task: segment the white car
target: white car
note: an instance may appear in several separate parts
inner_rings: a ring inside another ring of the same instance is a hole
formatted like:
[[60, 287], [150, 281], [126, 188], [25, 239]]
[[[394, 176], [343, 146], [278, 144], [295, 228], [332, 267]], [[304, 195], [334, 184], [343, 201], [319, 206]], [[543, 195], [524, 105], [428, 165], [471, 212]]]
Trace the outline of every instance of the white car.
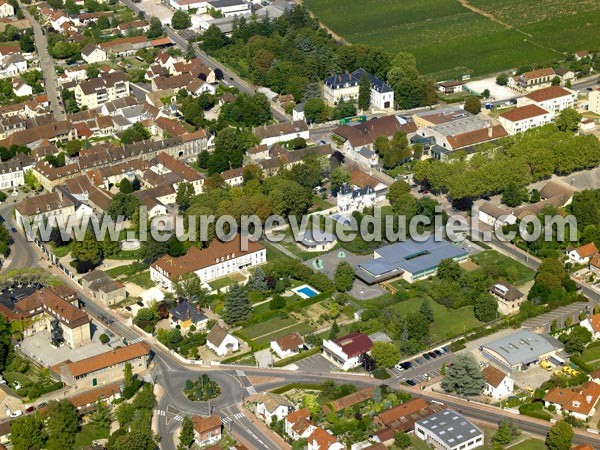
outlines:
[[14, 418], [21, 416], [24, 413], [20, 410], [14, 410], [9, 416], [9, 417]]

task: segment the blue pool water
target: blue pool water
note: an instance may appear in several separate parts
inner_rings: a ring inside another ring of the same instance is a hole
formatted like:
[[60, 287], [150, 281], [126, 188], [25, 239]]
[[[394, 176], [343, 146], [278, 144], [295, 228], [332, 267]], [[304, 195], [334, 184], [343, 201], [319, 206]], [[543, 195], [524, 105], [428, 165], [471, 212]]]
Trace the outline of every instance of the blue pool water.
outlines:
[[304, 286], [304, 287], [299, 288], [298, 287], [297, 292], [303, 294], [307, 297], [310, 298], [315, 296], [318, 295], [318, 292], [308, 286]]

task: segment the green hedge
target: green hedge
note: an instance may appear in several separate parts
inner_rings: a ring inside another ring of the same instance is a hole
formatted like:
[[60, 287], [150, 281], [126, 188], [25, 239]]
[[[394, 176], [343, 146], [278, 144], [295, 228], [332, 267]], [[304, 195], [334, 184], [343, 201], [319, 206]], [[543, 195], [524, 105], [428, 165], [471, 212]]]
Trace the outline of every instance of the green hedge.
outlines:
[[543, 410], [543, 404], [540, 402], [533, 403], [528, 403], [520, 406], [519, 411], [521, 415], [525, 415], [531, 417], [537, 418], [548, 421], [552, 418], [551, 414]]
[[233, 362], [237, 361], [240, 359], [242, 359], [251, 355], [253, 355], [254, 351], [251, 351], [244, 353], [230, 357], [220, 362], [223, 364], [229, 364]]
[[382, 380], [389, 379], [391, 376], [388, 371], [384, 368], [378, 368], [372, 372], [372, 375], [376, 378]]
[[283, 367], [316, 354], [320, 353], [320, 347], [315, 347], [313, 348], [299, 353], [299, 354], [286, 358], [280, 360], [274, 363], [273, 367]]
[[282, 394], [288, 391], [293, 389], [308, 390], [319, 390], [319, 391], [323, 390], [323, 386], [319, 384], [303, 383], [300, 382], [296, 383], [292, 383], [282, 386], [271, 391], [272, 392], [278, 394]]
[[574, 364], [578, 366], [581, 370], [588, 373], [594, 370], [592, 366], [591, 366], [582, 359], [581, 356], [577, 355], [573, 355], [570, 357], [570, 361]]

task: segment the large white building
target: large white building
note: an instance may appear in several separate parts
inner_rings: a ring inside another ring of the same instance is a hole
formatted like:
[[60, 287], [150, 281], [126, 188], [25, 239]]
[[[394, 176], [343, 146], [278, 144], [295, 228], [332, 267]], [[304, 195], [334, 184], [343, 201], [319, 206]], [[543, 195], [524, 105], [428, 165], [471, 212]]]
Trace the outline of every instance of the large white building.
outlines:
[[27, 198], [17, 205], [15, 209], [15, 216], [17, 225], [25, 229], [24, 225], [27, 220], [34, 224], [39, 223], [45, 219], [50, 227], [54, 226], [66, 224], [70, 216], [75, 215], [75, 206], [71, 199], [63, 195], [61, 191], [57, 191], [50, 193]]
[[241, 250], [241, 239], [238, 233], [233, 240], [226, 242], [214, 241], [209, 247], [202, 250], [197, 247], [191, 247], [186, 255], [179, 257], [163, 256], [151, 265], [150, 271], [151, 279], [160, 287], [173, 293], [173, 284], [183, 276], [193, 273], [204, 283], [238, 272], [245, 268], [252, 267], [266, 262], [266, 248], [257, 242], [248, 242], [247, 250]]
[[344, 184], [337, 196], [337, 204], [339, 212], [347, 216], [351, 215], [353, 212], [357, 211], [362, 212], [364, 209], [372, 207], [376, 204], [377, 199], [377, 195], [375, 191], [370, 185], [363, 188], [352, 189], [348, 184]]
[[575, 92], [569, 89], [559, 86], [551, 86], [546, 88], [533, 91], [517, 100], [517, 107], [534, 104], [553, 114], [554, 115], [565, 109], [574, 107], [575, 105], [577, 96]]
[[276, 143], [280, 143], [290, 141], [298, 138], [309, 139], [309, 130], [306, 121], [301, 121], [287, 122], [270, 125], [266, 125], [254, 128], [254, 134], [261, 140], [260, 145], [265, 145], [270, 146]]
[[130, 89], [128, 77], [124, 72], [117, 71], [108, 74], [104, 74], [99, 77], [86, 80], [80, 83], [75, 87], [74, 91], [76, 103], [80, 108], [85, 107], [92, 109], [99, 107], [106, 103], [121, 98], [130, 96]]
[[510, 136], [519, 133], [524, 132], [530, 129], [546, 125], [551, 123], [554, 114], [534, 104], [528, 104], [500, 114], [498, 120]]
[[446, 409], [415, 423], [415, 435], [437, 450], [470, 450], [484, 445], [484, 433], [467, 419], [460, 414], [450, 409]]
[[370, 106], [379, 109], [388, 109], [394, 107], [394, 90], [382, 80], [378, 78], [361, 68], [353, 72], [335, 75], [326, 79], [324, 83], [324, 100], [331, 106], [338, 104], [341, 100], [345, 102], [353, 102], [358, 100], [360, 88], [360, 82], [363, 76], [368, 76], [371, 88], [370, 97]]
[[595, 89], [589, 93], [588, 101], [589, 107], [588, 105], [588, 110], [596, 114], [600, 114], [600, 88]]

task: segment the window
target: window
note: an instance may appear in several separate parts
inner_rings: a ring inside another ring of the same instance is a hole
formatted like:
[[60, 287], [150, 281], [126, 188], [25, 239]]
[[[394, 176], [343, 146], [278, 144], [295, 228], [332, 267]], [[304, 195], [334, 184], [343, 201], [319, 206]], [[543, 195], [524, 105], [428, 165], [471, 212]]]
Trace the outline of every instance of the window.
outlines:
[[97, 384], [97, 378], [93, 378], [92, 381], [92, 386], [97, 386], [98, 382]]

